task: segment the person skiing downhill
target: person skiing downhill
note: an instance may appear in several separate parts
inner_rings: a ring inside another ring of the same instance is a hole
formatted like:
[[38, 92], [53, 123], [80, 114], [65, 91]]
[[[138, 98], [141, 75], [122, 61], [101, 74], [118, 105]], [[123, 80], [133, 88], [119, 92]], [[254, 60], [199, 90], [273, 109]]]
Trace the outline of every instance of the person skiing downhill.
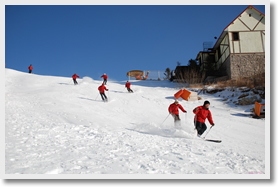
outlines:
[[179, 104], [178, 100], [174, 100], [176, 101], [170, 105], [168, 109], [169, 113], [173, 116], [175, 124], [176, 129], [177, 128], [181, 128], [179, 113], [179, 110], [178, 109], [182, 110], [185, 113], [187, 113], [185, 109]]
[[203, 106], [196, 107], [193, 111], [193, 112], [195, 115], [194, 119], [195, 129], [196, 129], [198, 134], [196, 135], [199, 137], [206, 131], [207, 127], [205, 123], [205, 121], [207, 118], [212, 127], [213, 126], [215, 125], [213, 121], [211, 113], [209, 109], [210, 103], [209, 101], [205, 101], [203, 105]]
[[132, 92], [133, 94], [133, 90], [130, 89], [131, 84], [128, 80], [127, 83], [125, 85], [126, 89], [127, 87], [128, 92]]
[[108, 91], [108, 90], [105, 86], [103, 82], [102, 85], [98, 87], [98, 89], [102, 98], [103, 101], [105, 102], [109, 101], [108, 100], [105, 94], [105, 90]]
[[33, 69], [32, 64], [27, 68], [29, 69], [29, 73], [33, 73], [32, 72]]
[[76, 73], [72, 76], [74, 84], [75, 85], [79, 83], [76, 81], [77, 76], [79, 79], [79, 77]]
[[103, 73], [105, 74], [100, 77], [104, 79], [103, 83], [106, 85], [108, 77], [105, 73]]

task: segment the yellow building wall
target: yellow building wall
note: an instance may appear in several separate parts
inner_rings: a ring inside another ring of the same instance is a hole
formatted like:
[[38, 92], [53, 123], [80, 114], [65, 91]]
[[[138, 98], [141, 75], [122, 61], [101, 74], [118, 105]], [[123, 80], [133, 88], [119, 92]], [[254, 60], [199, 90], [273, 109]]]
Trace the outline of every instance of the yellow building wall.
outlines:
[[254, 30], [265, 30], [265, 19], [263, 19], [256, 27]]
[[236, 19], [228, 28], [228, 31], [232, 32], [235, 31], [249, 31], [249, 30], [240, 20]]
[[[251, 9], [249, 8], [238, 17], [227, 29], [227, 31], [233, 32], [234, 31], [242, 31], [265, 30], [265, 19], [263, 16], [253, 9]], [[249, 16], [250, 15], [252, 16]]]
[[241, 43], [238, 41], [233, 41], [232, 40], [233, 44], [234, 53], [241, 53], [240, 46], [239, 44]]
[[264, 50], [261, 36], [261, 32], [241, 32], [239, 33], [240, 43], [240, 49], [241, 53], [247, 53], [260, 52], [264, 52]]

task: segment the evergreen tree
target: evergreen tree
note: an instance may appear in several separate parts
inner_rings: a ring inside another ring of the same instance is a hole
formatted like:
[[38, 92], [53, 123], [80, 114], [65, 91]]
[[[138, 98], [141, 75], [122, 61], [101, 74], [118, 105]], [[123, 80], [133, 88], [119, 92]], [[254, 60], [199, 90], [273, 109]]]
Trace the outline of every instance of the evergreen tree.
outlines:
[[200, 68], [196, 60], [190, 59], [189, 61], [189, 65], [188, 65], [192, 71], [193, 70], [199, 71]]
[[166, 76], [166, 79], [170, 79], [170, 76], [171, 72], [170, 68], [167, 68], [165, 71], [164, 75]]

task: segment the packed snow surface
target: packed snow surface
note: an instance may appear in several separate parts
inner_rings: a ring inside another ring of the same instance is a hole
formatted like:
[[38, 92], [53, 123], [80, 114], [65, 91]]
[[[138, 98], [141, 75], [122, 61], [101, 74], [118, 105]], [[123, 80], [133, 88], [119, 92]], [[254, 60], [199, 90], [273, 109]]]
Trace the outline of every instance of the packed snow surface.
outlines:
[[[94, 80], [89, 77], [78, 79], [79, 84], [75, 86], [71, 78], [35, 75], [6, 69], [5, 82], [5, 174], [12, 174], [236, 174], [265, 173], [265, 119], [252, 119], [249, 115], [251, 106], [238, 106], [226, 103], [216, 94], [201, 94], [202, 100], [188, 102], [179, 98], [180, 103], [188, 113], [186, 114], [180, 111], [182, 129], [175, 129], [172, 116], [168, 116], [168, 107], [174, 100], [173, 96], [179, 89], [175, 84], [168, 81], [131, 81], [134, 93], [128, 93], [124, 86], [126, 81], [108, 81], [106, 96], [110, 97], [108, 104], [102, 101], [97, 89], [103, 81]], [[196, 137], [193, 120], [194, 116], [192, 109], [203, 104], [204, 100], [209, 100], [211, 104], [210, 108], [215, 125], [208, 133], [210, 125], [206, 120], [208, 130], [202, 135], [209, 139], [221, 139], [222, 143], [208, 142]]]

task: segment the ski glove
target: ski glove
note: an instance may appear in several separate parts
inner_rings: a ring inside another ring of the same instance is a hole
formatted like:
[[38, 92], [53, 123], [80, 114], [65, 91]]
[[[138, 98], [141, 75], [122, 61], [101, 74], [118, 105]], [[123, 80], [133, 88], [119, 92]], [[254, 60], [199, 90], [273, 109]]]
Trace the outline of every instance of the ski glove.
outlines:
[[214, 123], [210, 125], [212, 126], [216, 125], [214, 124]]

